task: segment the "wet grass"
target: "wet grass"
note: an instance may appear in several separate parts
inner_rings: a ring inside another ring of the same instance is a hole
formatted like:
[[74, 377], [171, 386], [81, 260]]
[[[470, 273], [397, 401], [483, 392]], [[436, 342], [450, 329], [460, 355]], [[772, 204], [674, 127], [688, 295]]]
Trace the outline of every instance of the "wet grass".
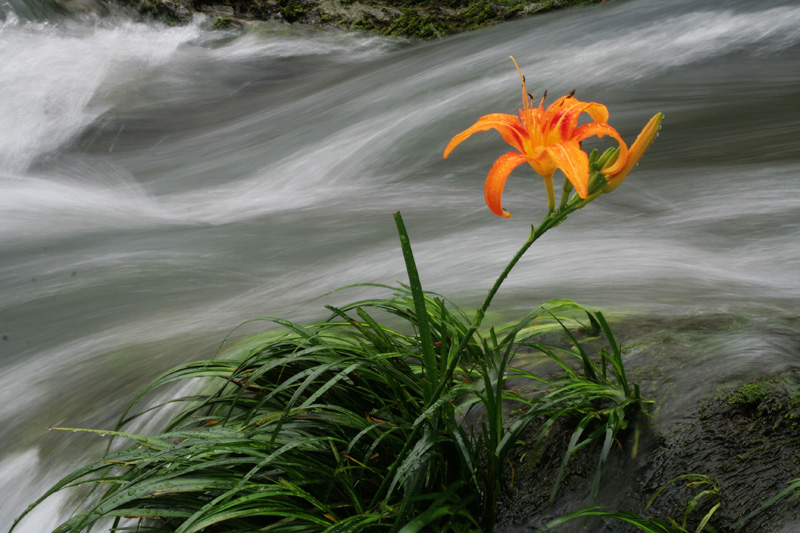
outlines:
[[[55, 531], [77, 532], [111, 519], [111, 529], [132, 528], [137, 531], [402, 531], [492, 531], [495, 522], [498, 495], [508, 483], [509, 456], [523, 434], [538, 436], [532, 446], [540, 446], [553, 424], [564, 421], [574, 428], [563, 462], [564, 468], [575, 451], [595, 446], [599, 454], [592, 492], [600, 490], [604, 468], [617, 435], [642, 405], [637, 386], [628, 382], [618, 345], [603, 315], [567, 300], [548, 301], [511, 326], [476, 331], [474, 319], [440, 296], [422, 291], [401, 218], [398, 222], [410, 280], [409, 286], [384, 287], [391, 295], [329, 308], [329, 319], [308, 326], [277, 318], [263, 319], [281, 329], [249, 340], [221, 358], [185, 364], [164, 374], [135, 397], [113, 431], [61, 428], [105, 435], [114, 440], [116, 450], [65, 477], [41, 499], [61, 490], [84, 490], [86, 495], [75, 514]], [[125, 428], [158, 412], [145, 401], [152, 392], [186, 379], [202, 381], [192, 396], [171, 399], [164, 406], [182, 405], [180, 412], [156, 435], [129, 434]], [[538, 351], [556, 364], [560, 371], [549, 378], [513, 367], [513, 356], [519, 349]], [[605, 348], [590, 355], [574, 335], [576, 328], [605, 340]], [[567, 342], [557, 346], [535, 341], [543, 332], [562, 332]]]

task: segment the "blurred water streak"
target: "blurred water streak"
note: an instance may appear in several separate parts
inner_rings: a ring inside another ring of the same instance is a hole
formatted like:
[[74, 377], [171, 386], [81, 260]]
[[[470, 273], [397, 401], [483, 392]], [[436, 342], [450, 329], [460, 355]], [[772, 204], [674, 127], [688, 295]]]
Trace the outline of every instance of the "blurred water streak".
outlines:
[[[579, 98], [607, 103], [613, 125], [630, 141], [654, 111], [666, 112], [662, 134], [627, 183], [548, 235], [515, 270], [496, 300], [496, 311], [510, 318], [548, 298], [565, 297], [615, 312], [680, 317], [724, 312], [742, 318], [739, 336], [757, 344], [751, 351], [743, 340], [707, 351], [720, 359], [735, 350], [737, 362], [711, 378], [686, 376], [687, 403], [731, 375], [798, 365], [796, 309], [800, 298], [800, 178], [800, 62], [800, 7], [793, 1], [624, 1], [539, 16], [418, 46], [376, 37], [263, 24], [241, 35], [209, 30], [207, 20], [173, 29], [62, 13], [55, 2], [39, 6], [16, 0], [0, 5], [0, 173], [0, 419], [5, 429], [0, 441], [0, 529], [74, 463], [100, 450], [100, 439], [45, 432], [45, 426], [109, 426], [137, 388], [173, 364], [211, 356], [228, 330], [254, 316], [320, 317], [321, 304], [348, 301], [365, 295], [356, 289], [307, 304], [327, 291], [355, 282], [394, 283], [405, 275], [390, 213], [401, 209], [410, 231], [424, 284], [468, 308], [475, 305], [543, 212], [543, 190], [539, 177], [521, 167], [510, 178], [504, 200], [512, 219], [494, 218], [482, 202], [482, 181], [494, 158], [508, 149], [494, 132], [473, 137], [444, 162], [440, 153], [450, 137], [491, 111], [513, 113], [519, 106], [519, 81], [508, 56], [514, 55], [526, 74], [530, 91], [560, 95], [577, 87]], [[56, 524], [60, 500], [53, 500], [19, 530], [38, 533]]]

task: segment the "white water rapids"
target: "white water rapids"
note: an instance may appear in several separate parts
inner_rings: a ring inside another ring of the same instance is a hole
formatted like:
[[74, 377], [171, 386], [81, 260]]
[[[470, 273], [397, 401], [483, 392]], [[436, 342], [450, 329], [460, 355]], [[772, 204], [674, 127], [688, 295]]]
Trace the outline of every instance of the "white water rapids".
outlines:
[[[400, 209], [408, 226], [424, 285], [467, 308], [475, 307], [544, 210], [542, 180], [521, 166], [509, 180], [503, 201], [513, 218], [500, 220], [483, 205], [483, 180], [493, 160], [508, 148], [494, 131], [475, 135], [444, 161], [441, 152], [449, 139], [486, 113], [514, 113], [520, 104], [519, 81], [508, 55], [518, 59], [532, 92], [556, 96], [577, 88], [577, 97], [609, 106], [612, 125], [630, 142], [655, 111], [666, 113], [662, 133], [633, 175], [612, 195], [602, 197], [536, 244], [503, 286], [494, 308], [507, 319], [552, 298], [570, 298], [615, 313], [685, 316], [724, 313], [742, 317], [747, 326], [704, 354], [720, 375], [686, 376], [686, 399], [701, 397], [726, 378], [800, 365], [800, 141], [800, 6], [793, 0], [742, 1], [630, 0], [555, 12], [424, 44], [265, 23], [243, 34], [212, 31], [205, 20], [175, 28], [60, 13], [52, 1], [35, 10], [36, 0], [0, 1], [0, 354], [0, 531], [62, 475], [100, 453], [104, 439], [45, 430], [50, 426], [111, 427], [125, 404], [141, 386], [175, 364], [212, 356], [226, 333], [253, 316], [278, 316], [301, 321], [322, 316], [322, 303], [343, 303], [364, 295], [356, 289], [308, 303], [334, 288], [357, 282], [395, 283], [406, 279], [391, 214]], [[54, 528], [67, 514], [62, 497], [53, 497], [15, 531], [38, 533]]]

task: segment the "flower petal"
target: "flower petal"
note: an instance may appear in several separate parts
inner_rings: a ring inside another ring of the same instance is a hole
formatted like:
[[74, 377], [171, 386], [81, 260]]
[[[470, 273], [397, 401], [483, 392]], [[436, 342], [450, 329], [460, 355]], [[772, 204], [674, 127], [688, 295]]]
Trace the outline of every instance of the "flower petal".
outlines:
[[522, 152], [522, 138], [526, 135], [518, 118], [512, 115], [496, 113], [484, 116], [469, 128], [453, 137], [447, 146], [444, 152], [444, 158], [447, 158], [451, 151], [459, 144], [476, 132], [485, 131], [491, 129], [495, 129], [500, 132], [504, 140], [518, 150]]
[[600, 123], [607, 123], [609, 116], [609, 111], [605, 105], [594, 102], [588, 102], [582, 111], [589, 114], [593, 121]]
[[617, 171], [623, 167], [628, 157], [628, 147], [619, 134], [614, 128], [606, 124], [592, 122], [579, 127], [574, 132], [571, 140], [581, 141], [589, 137], [596, 135], [600, 137], [607, 134], [617, 140], [620, 146], [620, 152], [614, 164], [606, 170], [606, 174]]
[[535, 172], [545, 179], [551, 179], [557, 168], [557, 166], [548, 153], [546, 146], [543, 145], [534, 147], [532, 154], [528, 154], [530, 157], [529, 162]]
[[586, 198], [588, 194], [589, 170], [589, 160], [587, 154], [581, 150], [578, 141], [567, 141], [567, 142], [547, 147], [548, 153], [558, 168], [562, 170], [581, 198]]
[[[569, 94], [558, 99], [547, 107], [542, 120], [542, 128], [546, 144], [557, 144], [569, 139], [571, 131], [569, 127], [571, 110], [572, 110], [574, 101], [580, 103]], [[574, 121], [577, 122], [577, 114]]]
[[485, 184], [485, 200], [487, 205], [494, 214], [507, 218], [511, 216], [511, 214], [503, 210], [501, 199], [505, 184], [509, 175], [515, 168], [529, 159], [526, 155], [516, 152], [508, 152], [499, 157], [495, 162], [489, 172]]
[[[623, 166], [619, 169], [615, 169], [616, 163], [607, 169], [603, 170], [608, 180], [608, 184], [604, 187], [603, 192], [611, 192], [623, 181], [635, 166], [655, 139], [658, 133], [663, 117], [663, 113], [656, 113], [645, 126], [631, 147], [628, 153]], [[622, 153], [618, 159], [622, 159]]]
[[581, 114], [585, 112], [597, 123], [606, 123], [609, 115], [606, 106], [593, 102], [583, 102], [568, 95], [560, 99], [548, 108], [548, 116], [545, 122], [547, 130], [547, 144], [558, 144], [571, 138], [576, 127]]

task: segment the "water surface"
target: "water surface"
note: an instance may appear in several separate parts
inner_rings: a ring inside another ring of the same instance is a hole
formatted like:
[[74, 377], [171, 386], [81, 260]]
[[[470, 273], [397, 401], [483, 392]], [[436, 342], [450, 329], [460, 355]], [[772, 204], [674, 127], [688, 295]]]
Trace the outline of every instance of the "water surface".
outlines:
[[[721, 383], [799, 365], [797, 308], [800, 301], [800, 143], [800, 7], [793, 1], [620, 1], [544, 15], [420, 45], [363, 35], [266, 24], [242, 34], [210, 31], [204, 19], [178, 29], [71, 13], [50, 2], [15, 0], [0, 4], [0, 371], [0, 529], [62, 474], [100, 450], [103, 439], [45, 430], [49, 426], [110, 426], [133, 392], [174, 364], [211, 356], [226, 334], [249, 317], [285, 316], [301, 321], [323, 316], [322, 303], [342, 303], [365, 295], [364, 288], [311, 300], [342, 285], [359, 282], [392, 283], [406, 279], [391, 214], [400, 209], [410, 231], [424, 285], [467, 308], [474, 307], [545, 209], [541, 179], [522, 167], [512, 175], [503, 200], [513, 218], [495, 218], [483, 204], [482, 185], [491, 162], [508, 148], [494, 131], [470, 138], [445, 161], [440, 154], [449, 139], [485, 113], [517, 111], [520, 101], [518, 77], [508, 56], [514, 55], [526, 74], [531, 92], [558, 95], [577, 89], [577, 97], [608, 104], [612, 123], [629, 142], [656, 111], [666, 114], [661, 135], [627, 183], [547, 235], [513, 272], [495, 301], [498, 320], [513, 317], [549, 298], [572, 298], [619, 316], [657, 316], [661, 334], [682, 346], [673, 368], [685, 369], [665, 378], [662, 392], [677, 386], [682, 401], [661, 412], [664, 425], [679, 420], [686, 407]], [[41, 533], [65, 517], [54, 497], [18, 531]], [[713, 316], [738, 325], [721, 331], [682, 331], [687, 319]], [[633, 346], [628, 353], [633, 366], [649, 355]]]

